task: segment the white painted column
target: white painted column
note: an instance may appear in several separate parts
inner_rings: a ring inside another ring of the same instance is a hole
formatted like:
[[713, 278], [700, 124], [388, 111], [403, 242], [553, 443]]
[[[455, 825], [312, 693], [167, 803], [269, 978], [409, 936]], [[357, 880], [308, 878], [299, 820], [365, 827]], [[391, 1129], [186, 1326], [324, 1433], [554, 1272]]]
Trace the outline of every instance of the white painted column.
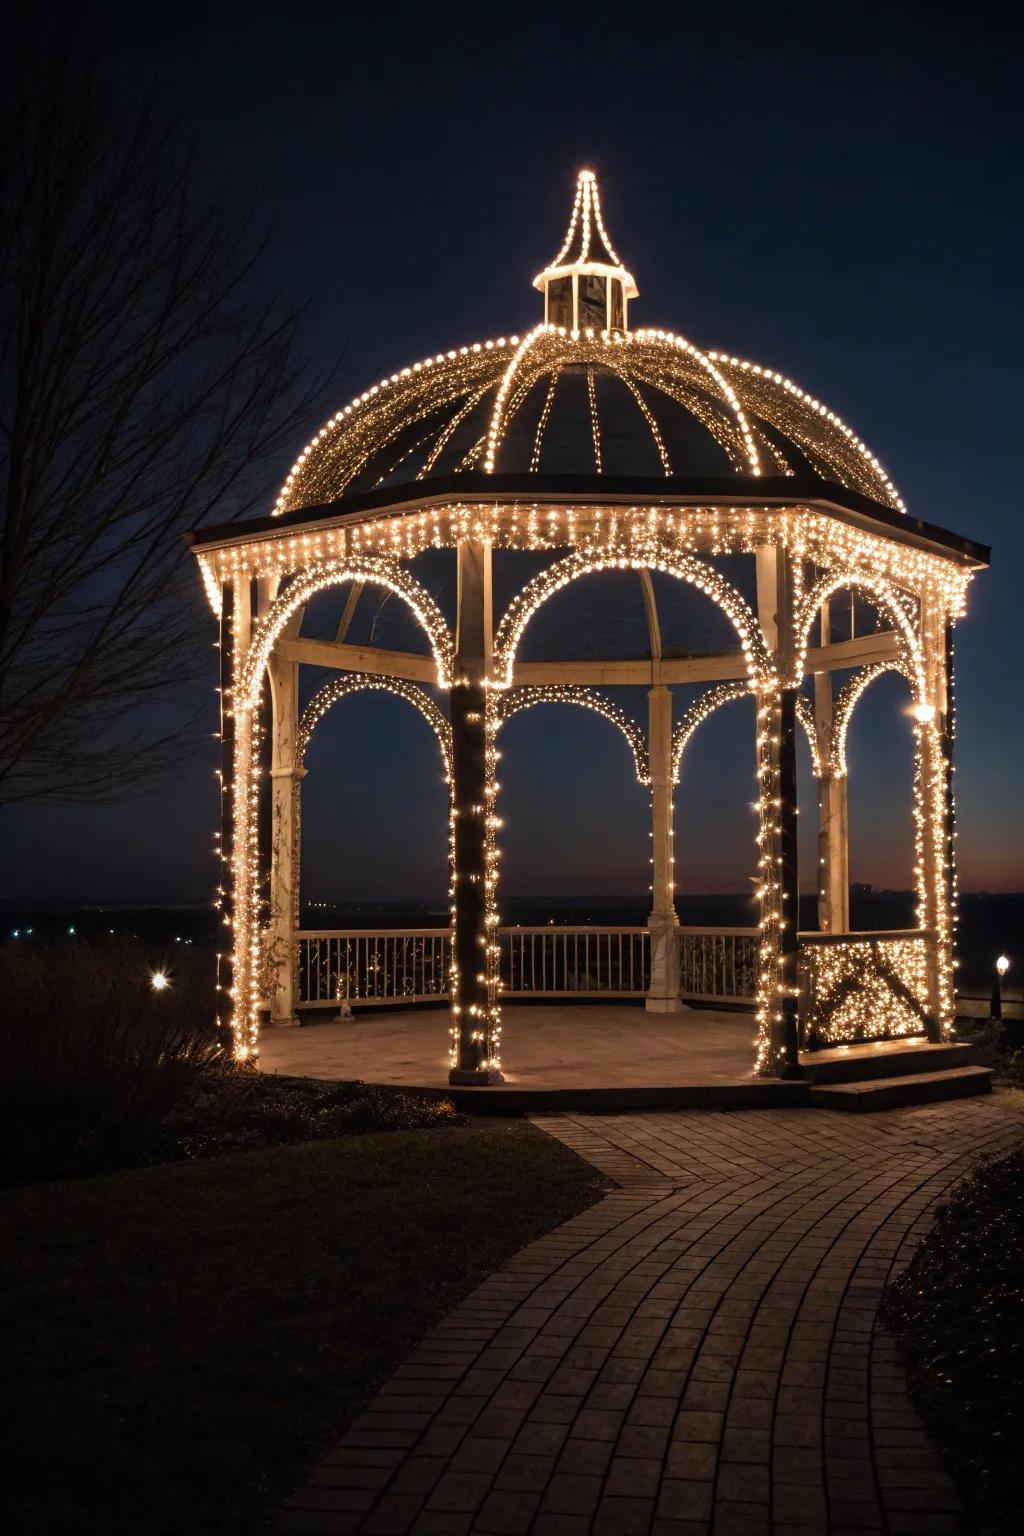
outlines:
[[272, 708], [271, 801], [271, 853], [269, 931], [271, 969], [275, 978], [270, 998], [270, 1023], [280, 1026], [293, 1026], [299, 1023], [295, 1010], [296, 952], [295, 934], [299, 876], [298, 786], [306, 772], [296, 758], [296, 738], [298, 722], [298, 665], [280, 660], [275, 653], [269, 665]]
[[656, 684], [648, 692], [648, 736], [651, 785], [652, 881], [652, 909], [648, 921], [651, 951], [651, 974], [646, 1006], [651, 1012], [670, 1013], [683, 1011], [679, 996], [678, 918], [675, 906], [672, 759], [672, 695], [668, 686]]
[[[818, 916], [820, 931], [837, 933], [849, 931], [849, 852], [847, 779], [833, 775], [830, 750], [833, 724], [833, 686], [831, 672], [814, 673], [814, 721], [822, 772], [818, 782]], [[821, 646], [831, 644], [830, 608], [827, 601], [821, 612]]]
[[818, 846], [819, 868], [818, 903], [819, 925], [822, 932], [844, 933], [850, 931], [849, 900], [848, 830], [848, 801], [846, 776], [833, 776], [826, 768], [818, 782], [818, 813], [819, 817]]

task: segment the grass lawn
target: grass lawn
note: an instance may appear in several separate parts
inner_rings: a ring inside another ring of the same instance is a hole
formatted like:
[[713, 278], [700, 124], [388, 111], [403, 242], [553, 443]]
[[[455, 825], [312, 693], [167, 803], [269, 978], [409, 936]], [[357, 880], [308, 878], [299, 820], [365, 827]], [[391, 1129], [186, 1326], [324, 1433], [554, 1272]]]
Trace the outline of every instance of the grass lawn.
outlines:
[[374, 1389], [429, 1327], [505, 1257], [594, 1201], [602, 1186], [595, 1172], [558, 1143], [522, 1122], [481, 1121], [459, 1128], [352, 1136], [0, 1192], [6, 1370], [0, 1374], [5, 1470], [0, 1505], [7, 1531], [200, 1536], [264, 1530], [276, 1507]]

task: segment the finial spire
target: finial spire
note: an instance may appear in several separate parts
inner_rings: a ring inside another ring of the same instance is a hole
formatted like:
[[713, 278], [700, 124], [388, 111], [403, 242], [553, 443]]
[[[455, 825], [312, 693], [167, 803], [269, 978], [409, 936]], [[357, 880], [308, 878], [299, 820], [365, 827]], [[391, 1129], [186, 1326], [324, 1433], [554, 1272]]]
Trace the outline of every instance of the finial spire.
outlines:
[[593, 171], [586, 169], [578, 173], [575, 198], [565, 239], [556, 257], [534, 281], [534, 286], [545, 294], [545, 322], [570, 329], [625, 330], [627, 301], [639, 295], [633, 277], [623, 266], [611, 243], [603, 222], [597, 179]]

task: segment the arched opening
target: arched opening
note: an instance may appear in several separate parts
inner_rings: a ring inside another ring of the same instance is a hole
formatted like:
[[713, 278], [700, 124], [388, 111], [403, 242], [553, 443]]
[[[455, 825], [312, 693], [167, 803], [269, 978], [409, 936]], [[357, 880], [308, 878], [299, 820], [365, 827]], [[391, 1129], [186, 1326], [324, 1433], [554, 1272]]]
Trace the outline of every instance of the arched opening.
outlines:
[[594, 711], [566, 701], [542, 701], [503, 722], [499, 735], [502, 812], [502, 914], [507, 921], [514, 910], [536, 907], [524, 921], [544, 921], [540, 908], [548, 898], [578, 914], [587, 902], [626, 901], [634, 913], [618, 921], [646, 920], [648, 873], [648, 792], [639, 781], [633, 743], [611, 722]]
[[[265, 843], [261, 835], [261, 801], [271, 800], [271, 841], [290, 862], [295, 855], [294, 795], [295, 755], [298, 715], [294, 665], [277, 658], [272, 681], [277, 700], [270, 784], [266, 778], [262, 744], [270, 727], [265, 703], [267, 670], [279, 638], [296, 629], [307, 604], [327, 590], [349, 584], [384, 589], [400, 599], [413, 614], [427, 637], [439, 686], [451, 685], [454, 654], [449, 629], [434, 599], [398, 562], [389, 558], [351, 555], [316, 563], [287, 583], [252, 630], [246, 646], [234, 655], [231, 688], [233, 744], [231, 784], [234, 806], [230, 857], [232, 904], [225, 916], [233, 930], [230, 988], [236, 1056], [246, 1060], [257, 1048], [261, 1010], [271, 996], [280, 995], [282, 971], [290, 972], [291, 946], [280, 942], [294, 911], [294, 888], [290, 869], [284, 895], [268, 892], [264, 869]], [[233, 647], [240, 637], [232, 630]]]
[[893, 669], [878, 673], [859, 695], [845, 720], [844, 762], [846, 767], [849, 827], [849, 871], [851, 886], [851, 925], [856, 929], [908, 929], [917, 926], [916, 856], [914, 810], [915, 738], [907, 680]]
[[[779, 700], [777, 679], [761, 632], [747, 601], [709, 562], [658, 546], [651, 554], [630, 549], [617, 553], [579, 551], [553, 563], [528, 581], [507, 608], [495, 635], [495, 674], [499, 685], [510, 686], [527, 629], [552, 598], [585, 577], [584, 589], [597, 579], [607, 587], [609, 574], [647, 571], [655, 582], [670, 578], [712, 601], [703, 608], [715, 614], [729, 636], [728, 650], [734, 653], [737, 636], [746, 662], [748, 687], [754, 691], [759, 725], [753, 735], [758, 815], [756, 866], [758, 877], [759, 920], [756, 937], [752, 936], [749, 972], [756, 992], [759, 1028], [758, 1064], [768, 1062], [771, 1028], [781, 987], [782, 943], [781, 886], [773, 874], [779, 830], [776, 773], [771, 746]], [[651, 985], [647, 1004], [669, 1011], [679, 1008], [678, 971], [670, 982], [665, 968], [678, 966], [673, 870], [672, 739], [669, 691], [658, 680], [664, 640], [650, 632], [649, 736], [652, 743], [652, 846]]]

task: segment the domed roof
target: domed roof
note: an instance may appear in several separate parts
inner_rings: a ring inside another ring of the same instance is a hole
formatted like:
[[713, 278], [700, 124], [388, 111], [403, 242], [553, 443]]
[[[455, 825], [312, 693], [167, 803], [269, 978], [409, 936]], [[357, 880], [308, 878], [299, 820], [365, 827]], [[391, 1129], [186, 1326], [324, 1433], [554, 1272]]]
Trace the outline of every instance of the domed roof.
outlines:
[[580, 174], [568, 235], [557, 258], [535, 281], [545, 291], [545, 315], [570, 313], [577, 322], [600, 313], [605, 324], [575, 328], [546, 319], [526, 334], [460, 347], [411, 365], [372, 386], [332, 417], [305, 448], [285, 481], [275, 508], [277, 513], [332, 503], [347, 493], [415, 483], [464, 473], [647, 477], [810, 476], [845, 486], [893, 509], [905, 510], [894, 486], [874, 455], [832, 411], [775, 370], [716, 351], [705, 351], [667, 330], [626, 328], [626, 310], [637, 286], [616, 256], [602, 221], [594, 173]]

